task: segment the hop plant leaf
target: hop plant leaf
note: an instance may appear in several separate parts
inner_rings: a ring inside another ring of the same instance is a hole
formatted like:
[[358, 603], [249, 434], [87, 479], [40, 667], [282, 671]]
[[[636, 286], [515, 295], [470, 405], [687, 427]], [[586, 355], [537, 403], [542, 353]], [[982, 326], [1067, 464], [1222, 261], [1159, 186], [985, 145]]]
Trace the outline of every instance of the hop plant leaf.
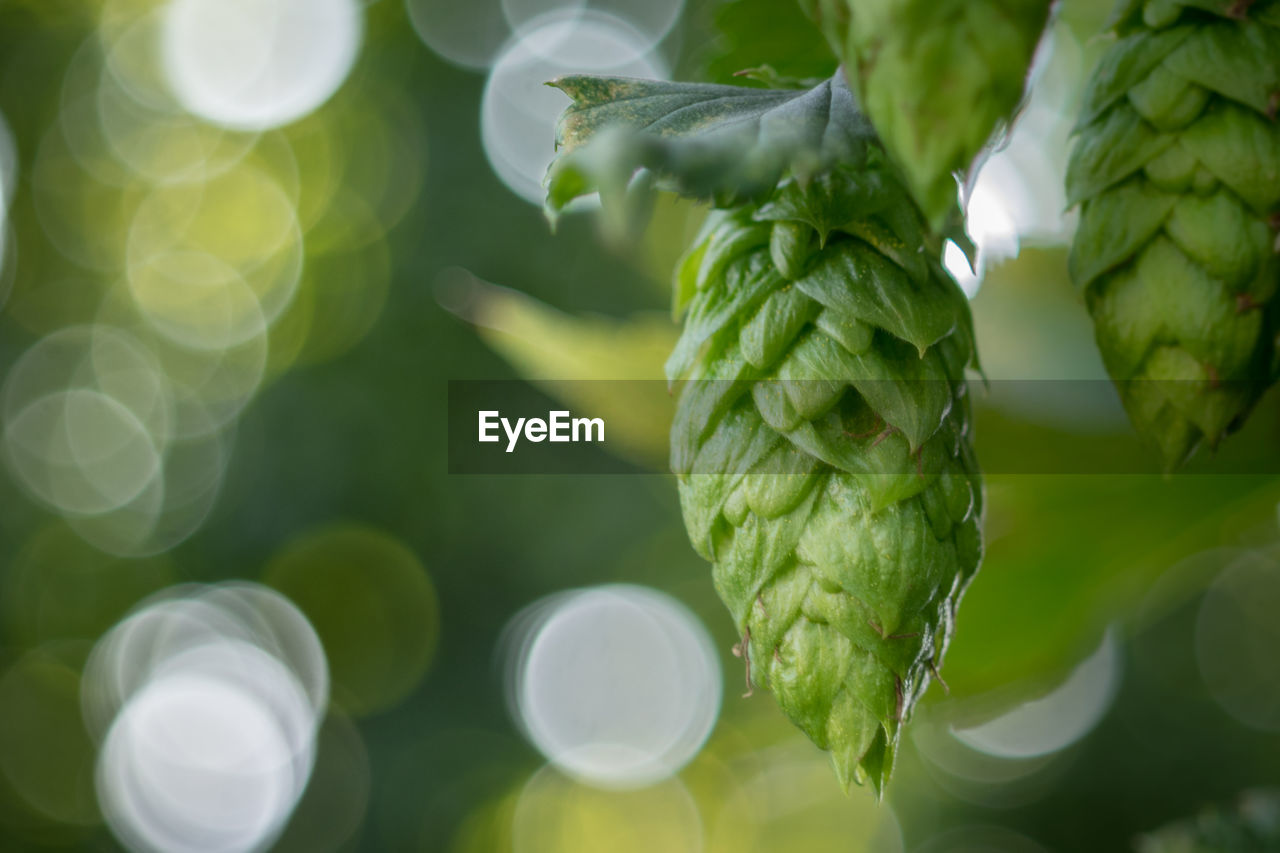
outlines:
[[1175, 823], [1139, 838], [1135, 847], [1141, 853], [1278, 853], [1280, 849], [1280, 789], [1259, 789], [1243, 793], [1235, 810], [1211, 809], [1194, 818]]
[[563, 77], [550, 83], [574, 100], [558, 122], [556, 144], [559, 154], [548, 171], [546, 209], [553, 218], [573, 199], [595, 191], [614, 209], [626, 209], [626, 194], [638, 170], [645, 170], [657, 187], [725, 206], [770, 196], [783, 174], [810, 176], [839, 163], [854, 167], [864, 163], [876, 136], [840, 75], [807, 90], [777, 90], [583, 75]]
[[[861, 117], [836, 110], [854, 109], [839, 78], [818, 89], [825, 97], [720, 87], [574, 78], [565, 90], [582, 95], [561, 126], [570, 154], [549, 173], [554, 205], [568, 200], [556, 188], [593, 186], [581, 166], [599, 145], [615, 174], [630, 176], [640, 164], [655, 172], [654, 182], [732, 201], [714, 213], [675, 274], [675, 308], [686, 322], [666, 369], [681, 390], [670, 445], [686, 527], [696, 550], [713, 563], [713, 579], [741, 634], [749, 681], [770, 688], [786, 715], [830, 755], [841, 784], [866, 783], [879, 793], [889, 778], [904, 722], [941, 664], [960, 597], [981, 560], [982, 485], [970, 445], [970, 412], [964, 373], [975, 357], [968, 302], [939, 265], [939, 243]], [[775, 182], [766, 192], [729, 161], [742, 155], [767, 164]], [[802, 110], [778, 144], [763, 130], [773, 109]], [[598, 116], [611, 97], [623, 97], [607, 122]], [[630, 163], [614, 156], [620, 150], [646, 155]]]
[[899, 163], [915, 196], [933, 223], [941, 222], [956, 199], [955, 174], [966, 176], [980, 151], [1020, 104], [1033, 54], [1050, 15], [1052, 0], [799, 0], [818, 23], [845, 64], [867, 112], [893, 158]]
[[1118, 37], [1099, 64], [1085, 97], [1066, 183], [1070, 202], [1081, 204], [1081, 219], [1070, 260], [1072, 277], [1084, 290], [1103, 358], [1136, 427], [1158, 446], [1170, 470], [1183, 463], [1202, 442], [1213, 446], [1240, 425], [1276, 375], [1278, 312], [1275, 294], [1280, 278], [1280, 122], [1280, 3], [1275, 0], [1123, 0], [1113, 16]]

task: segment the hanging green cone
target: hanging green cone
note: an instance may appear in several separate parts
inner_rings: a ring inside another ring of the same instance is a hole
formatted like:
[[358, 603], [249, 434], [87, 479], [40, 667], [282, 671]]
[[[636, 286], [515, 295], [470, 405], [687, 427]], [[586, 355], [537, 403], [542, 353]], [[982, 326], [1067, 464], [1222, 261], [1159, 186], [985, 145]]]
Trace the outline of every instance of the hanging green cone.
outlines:
[[1118, 38], [1103, 57], [1086, 95], [1066, 184], [1070, 202], [1082, 204], [1080, 225], [1071, 256], [1071, 275], [1084, 290], [1103, 358], [1135, 426], [1158, 446], [1169, 469], [1180, 466], [1202, 442], [1212, 446], [1238, 427], [1275, 377], [1278, 321], [1275, 294], [1280, 278], [1280, 121], [1280, 3], [1276, 0], [1123, 0], [1112, 18]]
[[[714, 213], [677, 272], [675, 303], [686, 324], [667, 367], [670, 378], [683, 381], [672, 436], [672, 462], [693, 547], [712, 562], [715, 584], [739, 628], [750, 682], [771, 689], [785, 713], [830, 755], [842, 784], [867, 782], [879, 793], [890, 774], [903, 723], [942, 661], [960, 596], [981, 560], [981, 482], [969, 443], [970, 419], [964, 372], [975, 356], [967, 301], [938, 264], [939, 247], [837, 78], [810, 92], [771, 92], [723, 87], [572, 78], [558, 83], [575, 100], [560, 127], [566, 153], [548, 177], [553, 208], [594, 187], [621, 187], [641, 163], [659, 183], [730, 204]], [[625, 129], [661, 127], [660, 136]], [[611, 127], [591, 144], [596, 128]], [[759, 177], [773, 180], [762, 192]]]
[[956, 175], [967, 176], [976, 157], [1001, 125], [1008, 122], [1023, 97], [1029, 67], [1050, 13], [1052, 0], [799, 0], [819, 25], [848, 69], [863, 105], [895, 161], [900, 165], [917, 200], [933, 223], [940, 223], [955, 205]]
[[[685, 333], [668, 366], [672, 376], [687, 377], [673, 428], [673, 458], [685, 520], [694, 547], [713, 564], [715, 584], [741, 631], [751, 679], [773, 691], [785, 713], [819, 745], [829, 750], [841, 783], [869, 781], [878, 791], [889, 776], [902, 723], [942, 659], [960, 594], [980, 562], [980, 484], [968, 442], [969, 412], [962, 376], [972, 354], [966, 305], [952, 282], [921, 254], [920, 222], [902, 190], [876, 171], [853, 175], [837, 170], [806, 188], [785, 182], [772, 202], [719, 215], [680, 269], [677, 287], [688, 303]], [[848, 199], [842, 216], [811, 215], [832, 199]]]

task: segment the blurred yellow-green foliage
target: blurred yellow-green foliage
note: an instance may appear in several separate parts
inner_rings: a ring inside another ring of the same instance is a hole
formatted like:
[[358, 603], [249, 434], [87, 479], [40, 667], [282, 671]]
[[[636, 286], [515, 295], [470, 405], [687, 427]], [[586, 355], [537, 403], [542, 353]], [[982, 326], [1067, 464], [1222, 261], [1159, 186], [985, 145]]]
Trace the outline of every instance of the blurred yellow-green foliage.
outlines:
[[[673, 484], [662, 472], [670, 400], [619, 399], [567, 380], [656, 378], [677, 330], [669, 318], [666, 274], [697, 227], [697, 209], [659, 199], [652, 229], [634, 246], [602, 242], [590, 212], [565, 216], [553, 237], [534, 200], [561, 94], [537, 85], [543, 75], [594, 68], [725, 81], [738, 68], [772, 62], [782, 74], [829, 73], [831, 59], [786, 61], [823, 45], [788, 3], [492, 0], [332, 2], [356, 28], [343, 33], [251, 27], [203, 52], [174, 53], [171, 5], [160, 0], [0, 0], [0, 375], [6, 468], [0, 476], [0, 850], [114, 849], [120, 842], [103, 822], [100, 731], [90, 726], [94, 645], [139, 603], [182, 584], [251, 580], [285, 595], [314, 627], [327, 659], [329, 700], [296, 808], [275, 842], [279, 850], [594, 851], [1126, 850], [1133, 835], [1277, 777], [1280, 755], [1274, 604], [1280, 605], [1280, 486], [1277, 471], [1279, 410], [1273, 394], [1223, 457], [1185, 475], [1065, 474], [1074, 458], [1123, 459], [1135, 446], [1115, 408], [1065, 405], [1055, 395], [1002, 397], [999, 380], [1098, 380], [1102, 375], [1083, 308], [1066, 279], [1060, 179], [1074, 104], [1109, 2], [1065, 0], [1024, 118], [970, 211], [982, 269], [962, 281], [971, 292], [990, 394], [977, 389], [979, 453], [989, 460], [988, 558], [963, 604], [944, 676], [916, 720], [886, 805], [838, 793], [821, 756], [761, 694], [743, 699], [742, 666], [707, 569], [685, 542]], [[688, 745], [688, 763], [625, 791], [556, 769], [509, 676], [537, 638], [513, 642], [528, 606], [569, 589], [621, 583], [669, 593], [691, 632], [710, 639], [702, 682], [715, 681], [708, 740]], [[519, 378], [616, 424], [624, 452], [656, 473], [636, 476], [448, 476], [445, 407], [448, 380]], [[277, 58], [321, 35], [335, 39], [288, 89], [234, 89], [229, 101], [174, 76], [186, 61], [251, 78], [254, 48]], [[273, 8], [287, 24], [303, 0], [226, 0], [226, 15]]]

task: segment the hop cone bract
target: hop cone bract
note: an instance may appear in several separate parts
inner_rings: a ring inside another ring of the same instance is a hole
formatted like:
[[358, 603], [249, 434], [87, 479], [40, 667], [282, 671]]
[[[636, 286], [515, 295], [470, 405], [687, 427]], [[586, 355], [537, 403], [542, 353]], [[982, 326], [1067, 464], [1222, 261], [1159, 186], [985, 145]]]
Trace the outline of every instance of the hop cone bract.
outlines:
[[890, 774], [902, 724], [942, 660], [960, 596], [981, 560], [982, 485], [969, 443], [970, 411], [963, 372], [974, 356], [968, 303], [939, 265], [923, 221], [902, 185], [874, 161], [858, 171], [834, 169], [808, 182], [786, 179], [766, 203], [716, 212], [677, 272], [676, 301], [687, 317], [682, 338], [668, 365], [669, 376], [683, 380], [671, 447], [686, 525], [695, 548], [714, 564], [714, 582], [741, 632], [750, 680], [772, 690], [785, 713], [830, 755], [842, 784], [868, 782], [879, 792]]
[[1171, 469], [1182, 463], [1202, 442], [1214, 446], [1240, 424], [1276, 375], [1278, 313], [1275, 295], [1280, 272], [1276, 231], [1280, 224], [1280, 16], [1278, 0], [1123, 0], [1114, 17], [1119, 37], [1103, 58], [1087, 91], [1067, 180], [1070, 202], [1081, 203], [1081, 223], [1071, 255], [1071, 275], [1084, 290], [1104, 361], [1138, 430], [1154, 440]]

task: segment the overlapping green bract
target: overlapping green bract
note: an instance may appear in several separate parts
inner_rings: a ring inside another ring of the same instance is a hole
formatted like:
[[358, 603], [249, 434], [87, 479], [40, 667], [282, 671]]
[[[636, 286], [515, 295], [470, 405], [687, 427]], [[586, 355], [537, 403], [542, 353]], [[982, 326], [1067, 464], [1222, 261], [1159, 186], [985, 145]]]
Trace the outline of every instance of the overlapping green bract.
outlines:
[[714, 565], [714, 580], [741, 633], [751, 679], [772, 690], [785, 713], [830, 755], [842, 784], [868, 781], [878, 792], [889, 777], [902, 723], [941, 662], [960, 595], [980, 562], [981, 483], [969, 444], [969, 404], [962, 375], [974, 352], [967, 303], [925, 247], [923, 224], [905, 192], [887, 173], [871, 168], [854, 174], [837, 169], [805, 186], [788, 180], [767, 204], [718, 213], [677, 273], [678, 301], [687, 314], [683, 338], [667, 366], [671, 377], [685, 378], [672, 436], [672, 453], [687, 528], [695, 548]]
[[1136, 847], [1139, 853], [1280, 853], [1280, 789], [1257, 789], [1244, 792], [1234, 810], [1210, 809], [1191, 819], [1180, 821], [1139, 838]]
[[904, 171], [914, 195], [934, 223], [939, 224], [955, 202], [955, 174], [966, 175], [977, 156], [999, 126], [1008, 121], [1022, 98], [1030, 64], [1050, 12], [1052, 0], [799, 0], [820, 25], [843, 60], [866, 111], [894, 159]]
[[1239, 425], [1276, 376], [1278, 314], [1280, 178], [1280, 1], [1270, 0], [1123, 0], [1114, 17], [1118, 38], [1101, 61], [1087, 92], [1067, 181], [1069, 200], [1081, 204], [1081, 223], [1071, 255], [1071, 275], [1085, 291], [1103, 358], [1136, 427], [1158, 445], [1170, 469], [1184, 462], [1202, 442], [1214, 446]]
[[715, 584], [741, 631], [750, 679], [771, 689], [788, 716], [830, 754], [842, 784], [867, 782], [880, 792], [889, 776], [903, 723], [942, 661], [960, 596], [981, 560], [981, 483], [970, 445], [970, 411], [964, 374], [975, 355], [967, 300], [939, 264], [940, 247], [860, 112], [841, 74], [805, 92], [578, 77], [556, 82], [574, 101], [560, 124], [561, 155], [548, 174], [548, 207], [552, 215], [577, 195], [598, 189], [607, 209], [626, 199], [637, 184], [667, 187], [720, 205], [676, 274], [675, 307], [686, 323], [667, 368], [681, 389], [671, 448], [686, 524], [695, 548], [713, 563]]

